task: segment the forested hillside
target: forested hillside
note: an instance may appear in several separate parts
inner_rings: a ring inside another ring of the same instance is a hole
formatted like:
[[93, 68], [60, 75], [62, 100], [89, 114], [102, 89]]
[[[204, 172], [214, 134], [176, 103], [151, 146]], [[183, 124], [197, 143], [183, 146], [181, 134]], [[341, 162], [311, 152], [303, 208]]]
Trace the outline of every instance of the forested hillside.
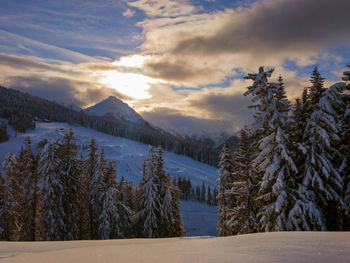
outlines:
[[28, 129], [35, 129], [35, 119], [60, 122], [66, 122], [71, 124], [75, 124], [90, 128], [115, 136], [123, 137], [138, 141], [155, 146], [161, 145], [165, 149], [172, 152], [188, 156], [198, 161], [212, 165], [217, 165], [218, 158], [217, 157], [218, 151], [194, 141], [178, 138], [158, 128], [153, 127], [146, 122], [141, 123], [136, 123], [125, 120], [121, 121], [111, 116], [104, 116], [102, 117], [89, 115], [83, 112], [78, 112], [53, 102], [12, 89], [0, 86], [0, 117], [8, 119], [9, 123], [15, 130], [23, 132]]

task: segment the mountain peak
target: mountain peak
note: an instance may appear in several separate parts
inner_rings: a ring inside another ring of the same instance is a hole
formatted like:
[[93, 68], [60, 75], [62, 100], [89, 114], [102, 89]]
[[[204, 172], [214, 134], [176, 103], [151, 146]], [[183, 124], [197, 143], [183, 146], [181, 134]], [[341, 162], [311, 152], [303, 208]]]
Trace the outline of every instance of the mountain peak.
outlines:
[[124, 102], [120, 99], [114, 96], [109, 96], [108, 98], [100, 102], [95, 105], [84, 110], [87, 113], [91, 115], [98, 116], [104, 116], [110, 114], [112, 114], [116, 119], [121, 120], [125, 120], [136, 123], [143, 123], [145, 122], [141, 116], [133, 109], [126, 103]]

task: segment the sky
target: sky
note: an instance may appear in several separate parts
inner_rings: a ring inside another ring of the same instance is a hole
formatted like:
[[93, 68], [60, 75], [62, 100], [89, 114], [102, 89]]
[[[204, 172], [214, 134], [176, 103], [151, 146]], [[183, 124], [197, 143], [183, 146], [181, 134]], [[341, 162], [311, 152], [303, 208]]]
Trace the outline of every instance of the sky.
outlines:
[[272, 81], [282, 75], [285, 81], [287, 94], [292, 101], [301, 94], [302, 89], [307, 86], [310, 75], [315, 65], [327, 80], [326, 85], [338, 81], [345, 67], [350, 61], [350, 6], [348, 0], [165, 0], [63, 0], [59, 1], [37, 0], [0, 0], [0, 84], [62, 103], [73, 103], [84, 108], [92, 105], [112, 95], [124, 100], [131, 105], [149, 121], [178, 126], [182, 123], [195, 129], [219, 129], [236, 131], [252, 120], [252, 112], [246, 107], [251, 103], [249, 98], [242, 95], [250, 82], [243, 79], [244, 74], [257, 72], [259, 65], [275, 69]]

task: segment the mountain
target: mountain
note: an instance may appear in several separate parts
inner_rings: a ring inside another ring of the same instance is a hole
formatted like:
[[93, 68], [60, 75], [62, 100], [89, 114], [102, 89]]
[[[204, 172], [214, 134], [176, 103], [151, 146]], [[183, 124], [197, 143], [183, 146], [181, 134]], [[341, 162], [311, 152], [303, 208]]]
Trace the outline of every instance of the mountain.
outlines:
[[[179, 154], [188, 156], [198, 161], [216, 166], [218, 162], [218, 153], [217, 149], [201, 143], [186, 138], [180, 138], [169, 133], [159, 128], [151, 126], [150, 124], [142, 119], [136, 122], [123, 119], [119, 119], [109, 114], [102, 116], [93, 116], [83, 111], [78, 112], [70, 108], [65, 107], [55, 102], [49, 101], [33, 95], [16, 90], [0, 86], [0, 118], [8, 119], [8, 124], [16, 129], [16, 131], [24, 132], [30, 129], [35, 129], [35, 122], [32, 120], [44, 120], [47, 122], [63, 122], [75, 125], [78, 125], [89, 128], [114, 136], [122, 137], [137, 141], [146, 144], [156, 146], [160, 145], [166, 150]], [[113, 101], [113, 97], [106, 100]], [[139, 119], [136, 116], [133, 120]]]
[[121, 100], [113, 96], [110, 96], [110, 97], [100, 102], [95, 105], [85, 109], [84, 110], [85, 113], [95, 116], [102, 116], [111, 115], [115, 118], [119, 120], [124, 120], [129, 121], [135, 123], [140, 123], [144, 124], [145, 121], [143, 119], [139, 114], [126, 103], [125, 103]]

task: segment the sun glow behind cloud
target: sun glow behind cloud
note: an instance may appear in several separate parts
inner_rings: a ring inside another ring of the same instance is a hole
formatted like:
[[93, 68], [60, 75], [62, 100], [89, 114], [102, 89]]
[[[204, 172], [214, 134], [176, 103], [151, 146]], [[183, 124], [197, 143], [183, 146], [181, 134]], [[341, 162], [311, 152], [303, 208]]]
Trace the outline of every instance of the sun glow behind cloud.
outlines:
[[109, 70], [101, 72], [101, 83], [109, 87], [114, 89], [123, 94], [135, 99], [145, 99], [150, 97], [148, 90], [150, 89], [151, 85], [161, 81], [144, 75], [140, 73], [128, 72], [122, 72], [118, 70], [118, 67], [125, 67], [129, 69], [137, 70], [142, 69], [145, 61], [149, 57], [138, 55], [133, 55], [131, 56], [123, 57], [113, 63], [117, 68], [116, 70]]

